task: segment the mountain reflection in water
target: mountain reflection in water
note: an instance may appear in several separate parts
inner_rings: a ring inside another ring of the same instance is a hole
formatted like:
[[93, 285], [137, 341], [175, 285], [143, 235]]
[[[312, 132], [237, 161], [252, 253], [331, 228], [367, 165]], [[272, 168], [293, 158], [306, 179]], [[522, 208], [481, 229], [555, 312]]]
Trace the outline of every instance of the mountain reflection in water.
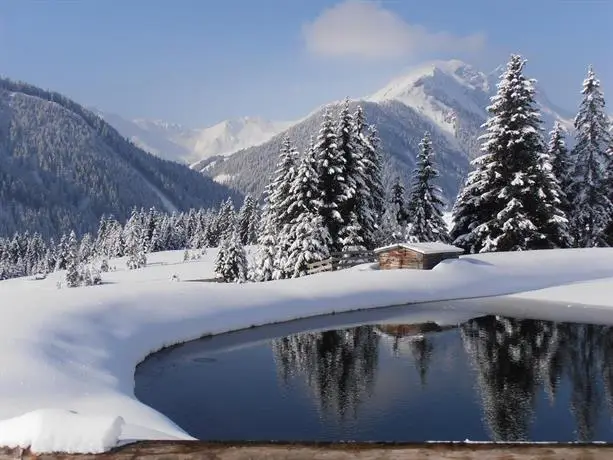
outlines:
[[[544, 441], [613, 441], [611, 418], [613, 414], [613, 327], [486, 316], [468, 321], [457, 327], [440, 328], [432, 323], [416, 325], [369, 325], [346, 329], [298, 334], [239, 350], [213, 353], [222, 362], [224, 354], [245, 354], [238, 362], [251, 361], [249, 376], [245, 375], [245, 386], [256, 380], [256, 373], [275, 372], [278, 389], [270, 391], [261, 403], [266, 409], [252, 426], [235, 426], [227, 433], [204, 427], [182, 424], [180, 411], [193, 410], [197, 403], [193, 401], [183, 407], [159, 404], [165, 390], [145, 374], [137, 374], [137, 397], [165, 413], [194, 435], [210, 439], [246, 439], [426, 441], [467, 439], [505, 441], [535, 440]], [[315, 405], [316, 418], [301, 406], [298, 400], [305, 397], [305, 389], [308, 401]], [[224, 392], [223, 379], [217, 374], [218, 383], [211, 389], [202, 384], [201, 392]], [[271, 349], [275, 370], [260, 364], [270, 359]], [[228, 374], [228, 378], [237, 379], [238, 367]], [[223, 398], [231, 405], [232, 394], [219, 394]], [[172, 391], [181, 391], [181, 384], [174, 381]], [[210, 367], [207, 372], [224, 373], [223, 369]], [[224, 414], [215, 411], [216, 420], [223, 422]], [[199, 378], [190, 373], [191, 385]], [[139, 392], [139, 381], [148, 381]], [[285, 418], [283, 407], [292, 413]]]

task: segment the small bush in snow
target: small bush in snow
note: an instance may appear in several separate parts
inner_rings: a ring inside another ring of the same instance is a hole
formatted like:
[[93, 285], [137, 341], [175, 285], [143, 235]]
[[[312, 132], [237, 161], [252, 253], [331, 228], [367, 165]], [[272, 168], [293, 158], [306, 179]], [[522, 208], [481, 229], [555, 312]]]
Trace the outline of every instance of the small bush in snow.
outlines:
[[[74, 287], [98, 285], [102, 282], [100, 270], [91, 265], [78, 265], [73, 269], [67, 270], [65, 280], [65, 285], [70, 288]], [[58, 288], [61, 287], [61, 283], [59, 283]]]

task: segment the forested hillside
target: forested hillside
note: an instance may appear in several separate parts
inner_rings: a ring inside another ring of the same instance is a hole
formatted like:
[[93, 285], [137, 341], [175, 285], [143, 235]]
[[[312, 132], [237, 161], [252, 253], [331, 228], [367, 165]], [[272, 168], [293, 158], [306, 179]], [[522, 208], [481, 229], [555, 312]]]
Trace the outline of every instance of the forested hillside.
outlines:
[[44, 236], [51, 236], [75, 230], [79, 233], [95, 230], [102, 214], [111, 214], [124, 221], [134, 207], [155, 207], [169, 211], [214, 206], [229, 196], [238, 196], [226, 187], [215, 182], [182, 165], [160, 159], [143, 151], [124, 138], [112, 127], [98, 116], [66, 97], [23, 83], [0, 79], [0, 235], [7, 235], [17, 231], [39, 232]]
[[[225, 159], [220, 158], [207, 168], [205, 173], [213, 178], [222, 176], [224, 182], [241, 190], [260, 196], [271, 175], [285, 135], [290, 137], [299, 151], [305, 150], [318, 131], [322, 120], [322, 111], [318, 111], [300, 123], [293, 126], [282, 134], [275, 137], [265, 144], [240, 151]], [[381, 140], [381, 151], [391, 163], [390, 169], [394, 175], [398, 174], [408, 182], [408, 178], [415, 165], [415, 160], [423, 133], [433, 129], [432, 124], [418, 114], [413, 108], [396, 101], [387, 101], [379, 104], [362, 101], [350, 103], [351, 110], [355, 110], [358, 105], [362, 107], [365, 115], [369, 122], [376, 126]], [[435, 148], [439, 154], [441, 177], [440, 181], [443, 193], [449, 202], [453, 202], [460, 184], [468, 167], [469, 161], [468, 155], [441, 133], [434, 131], [432, 139]], [[336, 106], [332, 109], [335, 113], [340, 107]]]

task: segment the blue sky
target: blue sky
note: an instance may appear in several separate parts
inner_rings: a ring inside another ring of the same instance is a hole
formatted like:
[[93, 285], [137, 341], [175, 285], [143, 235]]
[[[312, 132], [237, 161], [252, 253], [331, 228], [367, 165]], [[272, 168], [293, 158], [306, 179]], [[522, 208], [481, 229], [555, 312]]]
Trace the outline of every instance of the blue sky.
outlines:
[[375, 2], [310, 0], [5, 0], [0, 3], [0, 74], [64, 93], [81, 103], [125, 116], [162, 119], [195, 127], [209, 125], [227, 118], [256, 115], [279, 120], [299, 118], [329, 100], [369, 95], [411, 66], [430, 59], [458, 57], [487, 72], [506, 61], [510, 52], [521, 52], [529, 61], [525, 72], [539, 80], [554, 103], [574, 111], [587, 65], [593, 64], [604, 88], [610, 113], [613, 106], [613, 0], [516, 0], [509, 2], [478, 0], [404, 0]]

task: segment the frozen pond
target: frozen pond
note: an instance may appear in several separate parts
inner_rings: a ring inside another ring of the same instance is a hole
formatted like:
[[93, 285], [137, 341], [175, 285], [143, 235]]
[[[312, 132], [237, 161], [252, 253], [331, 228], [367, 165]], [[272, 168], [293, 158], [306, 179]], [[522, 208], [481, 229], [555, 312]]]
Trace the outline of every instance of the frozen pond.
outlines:
[[350, 313], [252, 329], [198, 340], [152, 355], [136, 369], [136, 394], [139, 399], [163, 413], [195, 437], [205, 440], [383, 441], [474, 440], [520, 441], [613, 441], [613, 323], [610, 312], [583, 310], [580, 317], [593, 319], [592, 323], [560, 322], [486, 315], [451, 306], [430, 304]]

